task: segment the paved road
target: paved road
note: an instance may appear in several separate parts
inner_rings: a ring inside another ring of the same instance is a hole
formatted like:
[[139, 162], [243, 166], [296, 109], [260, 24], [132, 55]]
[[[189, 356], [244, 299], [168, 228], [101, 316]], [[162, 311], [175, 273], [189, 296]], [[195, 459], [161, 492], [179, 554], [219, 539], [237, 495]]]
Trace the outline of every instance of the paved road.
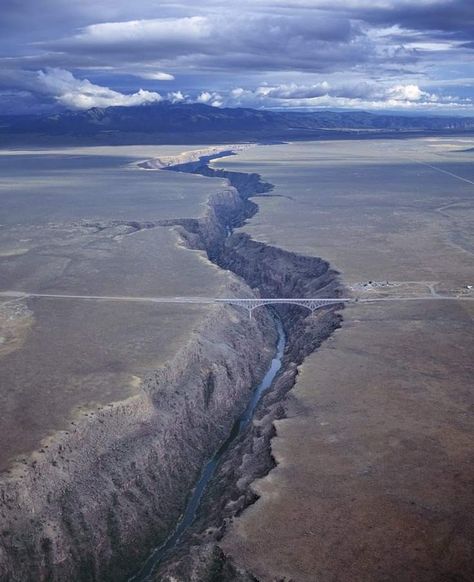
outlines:
[[105, 296], [87, 295], [65, 294], [56, 294], [29, 292], [13, 291], [0, 291], [0, 296], [5, 297], [12, 297], [18, 299], [33, 297], [46, 298], [69, 299], [89, 300], [110, 301], [145, 302], [168, 303], [213, 303], [217, 300], [215, 298], [197, 297], [147, 297], [125, 296]]
[[474, 185], [474, 181], [459, 175], [447, 170], [438, 167], [423, 161], [415, 160], [416, 161], [421, 165], [423, 165], [432, 169], [438, 172], [445, 174], [454, 178], [458, 180], [469, 184]]
[[390, 297], [374, 298], [369, 297], [357, 298], [262, 298], [222, 298], [200, 297], [151, 297], [117, 296], [81, 295], [71, 294], [55, 294], [17, 291], [0, 291], [0, 297], [7, 297], [15, 300], [33, 297], [44, 298], [71, 299], [87, 300], [110, 301], [144, 302], [182, 304], [203, 304], [241, 302], [244, 303], [259, 303], [263, 302], [276, 303], [292, 303], [300, 301], [322, 301], [343, 303], [364, 302], [400, 301], [441, 300], [453, 300], [457, 301], [474, 300], [474, 297], [466, 296], [456, 297], [458, 296], [427, 295], [415, 297], [398, 297], [394, 296]]
[[359, 298], [356, 302], [368, 302], [391, 301], [409, 301], [432, 300], [446, 300], [465, 301], [474, 300], [474, 297], [466, 296], [453, 296], [431, 295], [425, 295], [427, 296], [409, 297], [394, 297], [372, 298]]

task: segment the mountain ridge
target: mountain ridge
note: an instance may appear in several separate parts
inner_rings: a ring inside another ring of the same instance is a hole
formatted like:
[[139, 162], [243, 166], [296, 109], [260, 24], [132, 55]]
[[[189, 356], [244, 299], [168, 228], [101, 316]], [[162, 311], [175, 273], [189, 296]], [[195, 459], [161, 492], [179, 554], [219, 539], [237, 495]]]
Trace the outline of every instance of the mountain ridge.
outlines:
[[185, 142], [187, 136], [191, 141], [197, 137], [202, 141], [208, 139], [235, 140], [240, 138], [251, 141], [265, 139], [316, 139], [331, 133], [338, 135], [351, 133], [366, 134], [404, 134], [408, 132], [431, 132], [474, 131], [474, 117], [446, 117], [408, 116], [357, 111], [315, 111], [311, 112], [260, 110], [245, 108], [218, 108], [203, 104], [170, 103], [166, 101], [155, 104], [125, 107], [92, 108], [80, 111], [68, 111], [46, 115], [0, 116], [0, 143], [11, 141], [22, 141], [29, 136], [32, 141], [63, 138], [97, 141], [127, 141], [126, 136], [131, 139], [141, 141], [145, 138], [154, 142], [174, 140]]

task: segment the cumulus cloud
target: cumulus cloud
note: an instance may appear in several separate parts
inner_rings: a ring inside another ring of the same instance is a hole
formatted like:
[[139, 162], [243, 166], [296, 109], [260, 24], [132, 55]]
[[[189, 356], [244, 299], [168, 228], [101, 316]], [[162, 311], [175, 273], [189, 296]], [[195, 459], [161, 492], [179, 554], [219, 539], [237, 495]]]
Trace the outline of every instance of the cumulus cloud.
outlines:
[[203, 91], [197, 96], [196, 101], [198, 103], [207, 104], [216, 107], [220, 107], [224, 104], [224, 100], [222, 96], [218, 93], [214, 92]]
[[[408, 83], [399, 82], [395, 83], [361, 80], [356, 76], [348, 80], [322, 79], [318, 82], [305, 84], [295, 82], [275, 84], [265, 83], [257, 84], [252, 87], [238, 87], [217, 91], [211, 88], [197, 91], [185, 91], [177, 87], [165, 93], [159, 93], [141, 89], [133, 93], [126, 94], [75, 76], [68, 70], [53, 68], [39, 71], [33, 76], [27, 75], [24, 82], [22, 101], [31, 101], [35, 91], [68, 108], [77, 109], [85, 109], [96, 107], [143, 105], [167, 100], [173, 103], [198, 103], [218, 107], [291, 108], [313, 109], [318, 108], [352, 108], [373, 110], [398, 109], [429, 111], [466, 111], [474, 109], [473, 98], [449, 95], [444, 91], [435, 91], [431, 88], [427, 89], [414, 82]], [[10, 110], [15, 95], [10, 92], [5, 94], [4, 100]], [[13, 79], [18, 84], [18, 77], [14, 74]], [[5, 81], [10, 77], [4, 73]], [[3, 79], [0, 72], [0, 84]]]
[[189, 97], [180, 90], [177, 91], [169, 92], [167, 96], [167, 100], [171, 101], [173, 103], [178, 103], [185, 102], [189, 101]]
[[421, 90], [418, 86], [413, 84], [407, 85], [397, 85], [389, 89], [389, 95], [395, 100], [412, 102], [419, 101], [424, 97], [429, 97], [429, 94]]
[[333, 85], [326, 81], [311, 85], [298, 85], [294, 83], [275, 86], [264, 85], [252, 89], [236, 88], [232, 90], [224, 101], [227, 105], [236, 106], [262, 107], [273, 108], [277, 107], [318, 108], [322, 107], [326, 108], [333, 107], [383, 110], [381, 109], [405, 109], [438, 110], [468, 109], [473, 107], [473, 101], [469, 98], [462, 99], [451, 96], [443, 96], [425, 91], [415, 84], [407, 84], [385, 85], [380, 83], [366, 82], [344, 83]]
[[161, 101], [162, 97], [159, 93], [147, 91], [142, 89], [132, 94], [124, 94], [106, 87], [91, 83], [88, 79], [78, 79], [69, 71], [57, 68], [38, 71], [37, 78], [39, 90], [54, 97], [60, 104], [73, 109], [88, 109], [94, 107], [141, 105]]

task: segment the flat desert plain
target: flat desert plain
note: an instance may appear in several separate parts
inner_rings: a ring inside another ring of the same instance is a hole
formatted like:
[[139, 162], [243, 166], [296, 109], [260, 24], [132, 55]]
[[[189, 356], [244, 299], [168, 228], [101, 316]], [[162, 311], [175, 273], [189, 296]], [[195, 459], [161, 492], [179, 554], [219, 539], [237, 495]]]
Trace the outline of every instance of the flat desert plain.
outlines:
[[287, 417], [277, 422], [272, 448], [278, 466], [253, 486], [261, 498], [237, 519], [224, 538], [223, 546], [239, 566], [248, 568], [261, 581], [284, 580], [338, 582], [394, 581], [399, 582], [468, 581], [474, 579], [474, 485], [473, 302], [469, 300], [474, 282], [474, 168], [470, 140], [432, 139], [409, 140], [337, 141], [260, 147], [214, 163], [221, 168], [257, 172], [276, 186], [271, 197], [256, 199], [261, 210], [244, 229], [255, 238], [289, 250], [325, 258], [339, 271], [349, 293], [362, 298], [381, 297], [394, 299], [382, 302], [350, 304], [343, 312], [342, 327], [301, 365], [297, 382], [286, 403]]
[[8, 471], [13, 460], [26, 462], [27, 453], [41, 448], [55, 432], [71, 430], [78, 417], [93, 414], [94, 410], [136, 394], [147, 374], [171, 359], [212, 307], [196, 305], [164, 305], [140, 302], [7, 296], [10, 290], [34, 293], [136, 297], [185, 296], [219, 296], [229, 281], [229, 275], [205, 260], [202, 253], [182, 248], [176, 232], [169, 227], [152, 227], [155, 220], [202, 216], [208, 196], [222, 187], [222, 181], [171, 172], [144, 171], [135, 165], [140, 160], [182, 151], [172, 147], [106, 147], [60, 150], [0, 151], [0, 198], [3, 211], [0, 232], [0, 291], [7, 294], [0, 297], [0, 470]]

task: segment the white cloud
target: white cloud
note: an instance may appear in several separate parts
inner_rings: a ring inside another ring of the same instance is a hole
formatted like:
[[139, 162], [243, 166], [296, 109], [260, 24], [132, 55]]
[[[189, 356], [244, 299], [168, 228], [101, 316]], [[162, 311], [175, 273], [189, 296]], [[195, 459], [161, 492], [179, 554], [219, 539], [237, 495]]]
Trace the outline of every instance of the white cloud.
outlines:
[[142, 89], [132, 94], [124, 94], [106, 87], [94, 84], [87, 79], [77, 79], [68, 70], [53, 68], [44, 70], [37, 73], [38, 83], [38, 89], [43, 93], [54, 96], [57, 101], [66, 107], [74, 109], [88, 109], [94, 107], [127, 106], [147, 104], [162, 101], [160, 93], [147, 91]]
[[390, 88], [389, 93], [390, 97], [398, 101], [406, 101], [411, 102], [418, 101], [424, 97], [428, 96], [428, 93], [422, 91], [417, 85], [411, 84], [406, 85], [397, 85]]
[[222, 96], [215, 92], [202, 91], [197, 97], [195, 102], [205, 104], [211, 105], [215, 107], [220, 107], [224, 104], [224, 100]]
[[167, 99], [173, 103], [178, 103], [188, 101], [188, 96], [184, 95], [181, 90], [173, 92], [168, 93], [167, 98]]
[[95, 84], [87, 79], [77, 79], [70, 71], [54, 68], [38, 72], [36, 90], [53, 97], [64, 106], [73, 109], [86, 109], [94, 107], [127, 106], [148, 104], [166, 99], [174, 103], [199, 103], [218, 107], [227, 106], [234, 107], [239, 106], [259, 108], [338, 108], [380, 110], [386, 109], [441, 110], [461, 110], [472, 109], [473, 105], [472, 99], [427, 92], [414, 83], [399, 83], [391, 85], [372, 81], [330, 81], [324, 80], [311, 84], [290, 83], [276, 85], [262, 84], [250, 89], [239, 87], [223, 92], [209, 90], [188, 94], [180, 90], [169, 92], [163, 96], [159, 93], [141, 89], [133, 94], [124, 94], [108, 87]]
[[305, 98], [318, 97], [327, 94], [330, 90], [330, 86], [328, 82], [324, 81], [309, 86], [305, 85], [299, 85], [295, 83], [288, 84], [284, 84], [274, 87], [260, 87], [257, 89], [257, 93], [265, 97], [280, 99], [286, 99]]
[[210, 102], [212, 98], [212, 94], [210, 92], [204, 91], [197, 97], [196, 101], [199, 103], [201, 103], [206, 104]]
[[285, 107], [290, 108], [338, 108], [383, 110], [388, 109], [450, 110], [457, 109], [468, 109], [473, 107], [473, 101], [469, 99], [463, 99], [445, 95], [439, 95], [425, 91], [415, 84], [407, 84], [385, 85], [380, 83], [370, 82], [341, 83], [332, 85], [326, 80], [312, 85], [285, 84], [272, 86], [264, 85], [252, 89], [236, 88], [230, 91], [225, 101], [226, 105], [265, 108]]
[[179, 18], [166, 18], [139, 20], [120, 22], [108, 22], [90, 25], [86, 27], [78, 34], [70, 39], [68, 44], [72, 46], [114, 46], [118, 43], [125, 46], [130, 45], [156, 44], [170, 43], [176, 45], [199, 41], [210, 36], [212, 27], [207, 17], [197, 16]]
[[135, 76], [148, 80], [167, 81], [171, 81], [175, 79], [174, 75], [165, 72], [159, 71], [149, 72], [136, 73]]

